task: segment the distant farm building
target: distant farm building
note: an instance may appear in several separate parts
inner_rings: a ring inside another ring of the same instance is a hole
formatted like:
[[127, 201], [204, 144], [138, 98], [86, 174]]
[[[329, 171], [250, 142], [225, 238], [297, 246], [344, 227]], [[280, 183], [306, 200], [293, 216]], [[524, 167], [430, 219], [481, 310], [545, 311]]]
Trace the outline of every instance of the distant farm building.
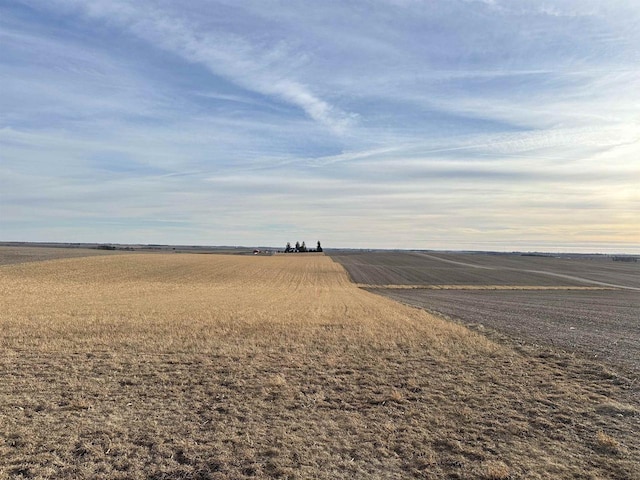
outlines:
[[614, 261], [621, 262], [632, 262], [634, 263], [638, 261], [637, 257], [627, 256], [616, 256], [612, 257], [613, 262]]

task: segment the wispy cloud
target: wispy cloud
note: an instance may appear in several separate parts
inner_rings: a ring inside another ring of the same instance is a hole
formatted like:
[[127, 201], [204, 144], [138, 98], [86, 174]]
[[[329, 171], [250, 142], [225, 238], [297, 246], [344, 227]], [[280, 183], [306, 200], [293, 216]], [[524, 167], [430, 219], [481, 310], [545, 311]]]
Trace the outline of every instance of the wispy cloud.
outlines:
[[299, 63], [294, 53], [288, 51], [286, 43], [267, 44], [251, 42], [239, 35], [228, 32], [207, 30], [197, 23], [181, 16], [179, 12], [166, 11], [154, 4], [116, 0], [97, 0], [91, 1], [57, 0], [56, 4], [76, 10], [95, 20], [114, 24], [140, 38], [177, 55], [188, 61], [201, 64], [213, 73], [224, 77], [243, 88], [286, 101], [300, 108], [311, 118], [339, 133], [347, 128], [355, 116], [344, 112], [315, 95], [309, 87], [296, 80], [294, 76], [289, 74], [293, 63]]
[[1, 236], [7, 239], [108, 241], [167, 243], [240, 243], [275, 244], [296, 235], [328, 245], [443, 248], [639, 250], [637, 212], [640, 208], [640, 63], [640, 9], [630, 2], [461, 0], [427, 2], [416, 0], [266, 2], [196, 1], [183, 4], [150, 0], [23, 0], [0, 8], [0, 82], [0, 176]]

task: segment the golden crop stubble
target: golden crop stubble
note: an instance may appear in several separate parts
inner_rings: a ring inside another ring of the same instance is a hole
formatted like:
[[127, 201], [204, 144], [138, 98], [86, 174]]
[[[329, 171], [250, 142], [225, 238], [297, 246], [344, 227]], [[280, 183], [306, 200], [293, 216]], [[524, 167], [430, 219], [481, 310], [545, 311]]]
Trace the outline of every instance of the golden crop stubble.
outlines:
[[280, 345], [284, 343], [315, 344], [320, 341], [335, 342], [414, 343], [427, 342], [447, 349], [455, 342], [470, 342], [482, 350], [496, 347], [461, 327], [443, 321], [424, 312], [363, 291], [352, 284], [343, 268], [326, 256], [299, 255], [262, 257], [229, 255], [148, 254], [68, 259], [0, 267], [0, 302], [3, 344], [9, 347], [72, 348], [109, 349], [119, 345], [144, 350], [189, 350], [206, 348], [228, 342]]
[[[0, 453], [14, 463], [0, 466], [0, 475], [25, 471], [34, 477], [147, 478], [154, 475], [188, 478], [202, 472], [225, 478], [243, 478], [247, 464], [258, 477], [283, 475], [303, 469], [299, 476], [313, 478], [407, 477], [428, 474], [469, 478], [504, 478], [539, 473], [535, 478], [594, 476], [628, 479], [635, 468], [634, 406], [613, 400], [611, 380], [575, 376], [576, 369], [499, 347], [464, 328], [357, 288], [339, 265], [327, 257], [296, 255], [275, 257], [143, 254], [66, 260], [0, 267], [0, 349], [8, 376], [2, 386], [0, 411], [6, 447], [0, 441]], [[607, 397], [598, 393], [608, 381]]]

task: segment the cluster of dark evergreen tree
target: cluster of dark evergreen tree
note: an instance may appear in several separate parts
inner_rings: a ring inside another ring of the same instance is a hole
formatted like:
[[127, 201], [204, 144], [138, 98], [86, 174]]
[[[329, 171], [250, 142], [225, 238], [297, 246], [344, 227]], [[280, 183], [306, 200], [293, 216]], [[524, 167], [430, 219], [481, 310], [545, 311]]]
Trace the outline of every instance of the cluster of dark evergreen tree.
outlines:
[[311, 249], [307, 248], [304, 241], [301, 243], [296, 241], [295, 248], [291, 246], [290, 242], [287, 242], [286, 247], [284, 251], [286, 253], [295, 253], [316, 252], [322, 252], [323, 250], [320, 241], [318, 241], [316, 249]]

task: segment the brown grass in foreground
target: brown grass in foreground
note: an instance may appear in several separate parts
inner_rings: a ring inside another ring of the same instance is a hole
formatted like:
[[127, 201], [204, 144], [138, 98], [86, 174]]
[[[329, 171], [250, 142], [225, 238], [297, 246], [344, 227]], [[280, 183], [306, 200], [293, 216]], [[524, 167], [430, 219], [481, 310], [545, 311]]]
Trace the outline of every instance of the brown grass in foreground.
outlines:
[[322, 256], [258, 257], [179, 255], [139, 255], [83, 258], [0, 267], [0, 478], [480, 478], [638, 478], [638, 402], [625, 388], [626, 380], [604, 368], [564, 355], [538, 355], [501, 346], [458, 325], [356, 288], [339, 265]]

